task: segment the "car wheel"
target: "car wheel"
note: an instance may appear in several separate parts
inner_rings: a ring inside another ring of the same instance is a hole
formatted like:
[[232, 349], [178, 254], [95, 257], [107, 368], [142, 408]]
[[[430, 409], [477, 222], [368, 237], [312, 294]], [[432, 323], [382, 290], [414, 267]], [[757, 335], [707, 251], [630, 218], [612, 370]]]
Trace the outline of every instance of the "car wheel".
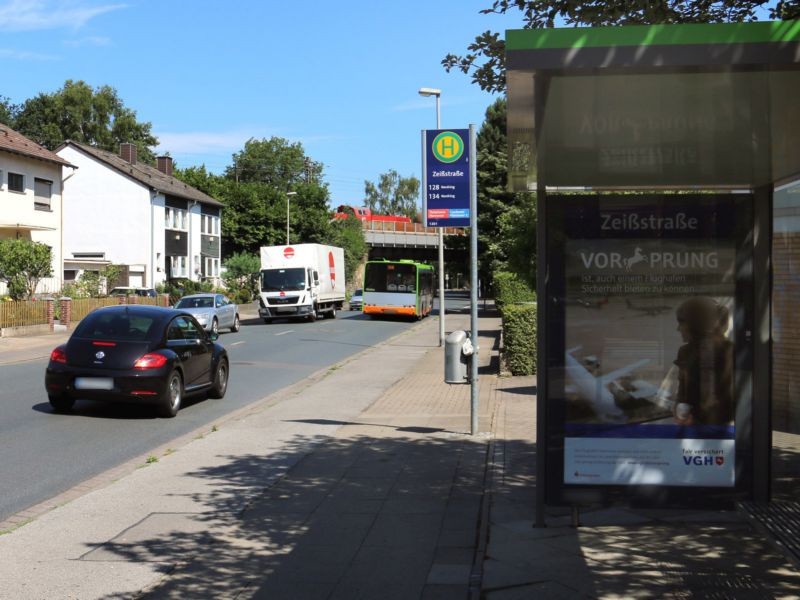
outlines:
[[217, 334], [219, 333], [219, 327], [217, 318], [215, 317], [212, 322], [211, 331], [212, 333]]
[[224, 397], [227, 390], [229, 375], [229, 365], [227, 359], [220, 359], [219, 363], [218, 363], [214, 379], [213, 385], [209, 394], [210, 398], [220, 399]]
[[57, 395], [48, 395], [49, 401], [53, 409], [57, 412], [66, 412], [70, 411], [74, 404], [76, 400], [67, 396]]
[[231, 332], [238, 332], [240, 328], [240, 318], [238, 314], [234, 317], [234, 322], [231, 328]]
[[266, 324], [270, 324], [272, 323], [272, 319], [270, 318], [263, 318], [264, 323]]
[[161, 403], [158, 408], [158, 412], [159, 416], [167, 418], [175, 417], [180, 409], [183, 392], [182, 380], [180, 373], [176, 371], [172, 371], [167, 380], [167, 385], [161, 399]]

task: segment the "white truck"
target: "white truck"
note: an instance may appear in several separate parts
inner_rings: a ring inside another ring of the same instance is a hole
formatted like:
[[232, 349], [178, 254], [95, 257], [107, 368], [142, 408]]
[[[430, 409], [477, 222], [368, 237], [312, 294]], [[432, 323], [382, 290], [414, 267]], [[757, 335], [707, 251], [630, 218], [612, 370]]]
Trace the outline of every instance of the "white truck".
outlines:
[[342, 248], [318, 244], [296, 244], [260, 247], [261, 266], [260, 279], [259, 315], [266, 324], [277, 318], [301, 318], [313, 321], [320, 317], [335, 318], [337, 310], [341, 310], [345, 299], [345, 284], [344, 253]]

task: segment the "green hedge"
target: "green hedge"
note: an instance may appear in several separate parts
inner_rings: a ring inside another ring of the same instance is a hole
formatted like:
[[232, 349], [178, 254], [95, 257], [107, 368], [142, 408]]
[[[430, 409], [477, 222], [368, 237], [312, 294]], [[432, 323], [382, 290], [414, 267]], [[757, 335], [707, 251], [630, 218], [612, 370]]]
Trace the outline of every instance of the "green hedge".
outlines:
[[516, 274], [509, 272], [497, 272], [493, 274], [494, 297], [496, 306], [502, 313], [506, 305], [524, 302], [532, 302], [536, 301], [536, 293], [529, 285]]
[[506, 366], [512, 375], [532, 375], [536, 373], [537, 350], [536, 338], [537, 330], [537, 306], [534, 302], [524, 304], [506, 304], [502, 312], [503, 343]]

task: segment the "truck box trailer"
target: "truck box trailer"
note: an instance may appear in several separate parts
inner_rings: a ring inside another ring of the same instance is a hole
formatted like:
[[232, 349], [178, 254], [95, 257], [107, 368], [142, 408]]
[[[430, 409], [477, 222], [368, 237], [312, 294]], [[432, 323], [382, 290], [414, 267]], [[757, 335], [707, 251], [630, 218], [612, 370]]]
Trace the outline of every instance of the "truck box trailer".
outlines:
[[345, 299], [345, 284], [344, 253], [342, 248], [319, 244], [296, 244], [261, 247], [260, 298], [259, 316], [267, 323], [277, 318], [301, 318], [313, 321], [320, 316], [335, 318], [337, 310], [341, 310]]

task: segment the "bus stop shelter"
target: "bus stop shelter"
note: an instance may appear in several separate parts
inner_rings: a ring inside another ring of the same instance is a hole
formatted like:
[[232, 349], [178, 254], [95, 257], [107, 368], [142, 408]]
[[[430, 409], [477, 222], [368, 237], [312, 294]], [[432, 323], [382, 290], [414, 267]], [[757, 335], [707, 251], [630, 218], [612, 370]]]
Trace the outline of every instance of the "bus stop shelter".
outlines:
[[800, 431], [800, 272], [800, 30], [800, 21], [507, 31], [509, 183], [513, 190], [536, 192], [538, 216], [538, 349], [537, 489], [541, 506], [620, 502], [664, 506], [701, 505], [724, 508], [740, 501], [762, 502], [799, 493], [797, 477], [790, 470]]

